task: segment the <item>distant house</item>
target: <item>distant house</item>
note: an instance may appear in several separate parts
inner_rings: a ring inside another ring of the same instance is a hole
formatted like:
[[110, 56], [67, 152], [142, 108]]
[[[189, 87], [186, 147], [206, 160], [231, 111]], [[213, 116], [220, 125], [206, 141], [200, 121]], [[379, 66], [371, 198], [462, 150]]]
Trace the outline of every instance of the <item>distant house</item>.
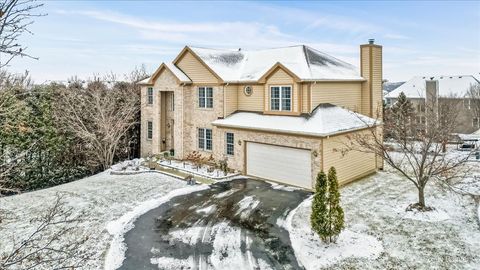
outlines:
[[480, 83], [473, 75], [456, 75], [454, 76], [436, 76], [432, 77], [424, 76], [418, 76], [414, 77], [385, 96], [387, 105], [393, 104], [396, 100], [402, 91], [413, 104], [416, 111], [416, 119], [417, 123], [424, 123], [425, 119], [424, 112], [427, 105], [425, 99], [427, 91], [427, 83], [431, 85], [431, 90], [435, 92], [434, 94], [438, 102], [447, 101], [457, 101], [458, 106], [458, 125], [455, 133], [472, 133], [480, 128], [480, 119], [474, 115], [471, 104], [471, 100], [468, 96], [468, 92], [471, 86]]
[[343, 184], [374, 172], [383, 166], [383, 161], [373, 154], [354, 152], [342, 153], [341, 148], [351, 135], [366, 132], [371, 126], [365, 123], [378, 123], [372, 118], [382, 111], [382, 47], [371, 42], [360, 46], [360, 72], [352, 65], [304, 45], [264, 50], [224, 50], [186, 46], [171, 63], [162, 63], [153, 75], [142, 82], [141, 133], [141, 156], [155, 155], [165, 151], [173, 150], [175, 158], [182, 159], [195, 150], [206, 156], [212, 155], [216, 160], [227, 158], [229, 167], [248, 175], [312, 189], [316, 175], [321, 170], [327, 171], [332, 165], [337, 168], [339, 181]]
[[402, 82], [388, 82], [388, 81], [383, 83], [382, 88], [384, 91], [388, 93], [396, 89], [405, 83], [404, 81]]

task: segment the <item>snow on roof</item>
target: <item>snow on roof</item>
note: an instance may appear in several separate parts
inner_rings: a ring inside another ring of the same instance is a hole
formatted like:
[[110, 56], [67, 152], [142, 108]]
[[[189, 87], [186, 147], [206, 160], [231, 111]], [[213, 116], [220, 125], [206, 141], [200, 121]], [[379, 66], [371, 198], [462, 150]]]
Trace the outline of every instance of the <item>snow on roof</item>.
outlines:
[[182, 71], [172, 63], [165, 63], [165, 64], [172, 72], [181, 82], [191, 82], [191, 79]]
[[248, 112], [237, 112], [224, 119], [215, 120], [212, 124], [218, 126], [256, 130], [273, 131], [281, 133], [301, 134], [315, 136], [327, 136], [342, 132], [360, 129], [376, 124], [376, 120], [356, 113], [331, 104], [321, 104], [313, 111], [311, 115], [306, 117], [298, 116], [264, 115], [264, 114]]
[[151, 77], [148, 77], [140, 81], [139, 80], [137, 84], [149, 84], [149, 81]]
[[302, 80], [365, 80], [360, 76], [356, 67], [326, 54], [304, 45], [297, 46], [269, 49], [245, 51], [241, 50], [210, 49], [206, 48], [188, 47], [197, 55], [219, 76], [226, 82], [257, 81], [273, 66], [278, 62], [282, 64]]
[[426, 86], [426, 81], [431, 79], [438, 80], [439, 88], [439, 96], [444, 97], [464, 97], [467, 93], [471, 85], [479, 83], [479, 82], [474, 76], [470, 75], [458, 75], [454, 76], [436, 76], [432, 77], [426, 76], [418, 76], [414, 77], [388, 94], [385, 98], [396, 98], [402, 91], [409, 98], [424, 98], [426, 94], [425, 92]]

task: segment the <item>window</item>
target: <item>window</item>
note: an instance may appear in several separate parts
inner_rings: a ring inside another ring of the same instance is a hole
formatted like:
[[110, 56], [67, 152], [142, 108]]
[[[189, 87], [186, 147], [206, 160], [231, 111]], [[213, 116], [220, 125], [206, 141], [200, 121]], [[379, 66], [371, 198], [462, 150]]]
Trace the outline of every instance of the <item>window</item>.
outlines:
[[480, 128], [480, 119], [476, 117], [475, 116], [472, 120], [472, 126], [475, 128]]
[[151, 121], [147, 121], [147, 139], [151, 140], [153, 136], [153, 122]]
[[270, 88], [271, 100], [271, 110], [278, 111], [291, 111], [291, 86], [273, 86]]
[[224, 135], [226, 135], [226, 154], [229, 155], [234, 155], [234, 134], [229, 132], [228, 132]]
[[151, 87], [150, 86], [147, 90], [147, 104], [151, 105], [152, 103], [153, 105], [153, 88]]
[[202, 150], [212, 150], [212, 130], [210, 129], [202, 128], [198, 128], [198, 148]]
[[465, 99], [463, 100], [464, 104], [464, 108], [470, 110], [471, 108], [471, 103], [470, 99]]
[[211, 87], [199, 87], [198, 90], [198, 96], [199, 100], [198, 103], [200, 108], [213, 108], [213, 88]]
[[174, 98], [174, 94], [172, 91], [171, 96], [171, 111], [174, 111], [175, 109]]
[[426, 123], [426, 119], [425, 116], [416, 116], [415, 119], [416, 124], [424, 124]]
[[417, 104], [417, 112], [425, 112], [425, 105], [422, 101], [421, 103]]

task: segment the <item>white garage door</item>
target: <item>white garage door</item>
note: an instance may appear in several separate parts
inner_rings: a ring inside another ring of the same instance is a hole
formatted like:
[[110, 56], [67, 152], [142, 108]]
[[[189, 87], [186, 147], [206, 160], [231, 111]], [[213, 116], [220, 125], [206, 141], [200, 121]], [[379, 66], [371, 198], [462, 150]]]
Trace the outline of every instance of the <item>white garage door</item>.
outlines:
[[280, 146], [256, 143], [251, 142], [247, 142], [247, 161], [247, 174], [249, 175], [293, 185], [311, 189], [312, 188], [311, 181], [311, 157], [310, 150], [285, 147]]

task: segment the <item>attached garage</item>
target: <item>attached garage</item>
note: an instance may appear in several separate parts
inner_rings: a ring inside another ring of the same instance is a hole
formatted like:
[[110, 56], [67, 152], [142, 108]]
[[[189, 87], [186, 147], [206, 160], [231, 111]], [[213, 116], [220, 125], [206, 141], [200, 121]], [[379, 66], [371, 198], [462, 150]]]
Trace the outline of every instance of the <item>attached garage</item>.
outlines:
[[303, 149], [266, 144], [251, 142], [247, 142], [246, 147], [246, 169], [247, 175], [253, 176], [265, 179], [269, 179], [287, 184], [310, 189], [312, 188], [312, 162], [311, 151], [307, 149]]

